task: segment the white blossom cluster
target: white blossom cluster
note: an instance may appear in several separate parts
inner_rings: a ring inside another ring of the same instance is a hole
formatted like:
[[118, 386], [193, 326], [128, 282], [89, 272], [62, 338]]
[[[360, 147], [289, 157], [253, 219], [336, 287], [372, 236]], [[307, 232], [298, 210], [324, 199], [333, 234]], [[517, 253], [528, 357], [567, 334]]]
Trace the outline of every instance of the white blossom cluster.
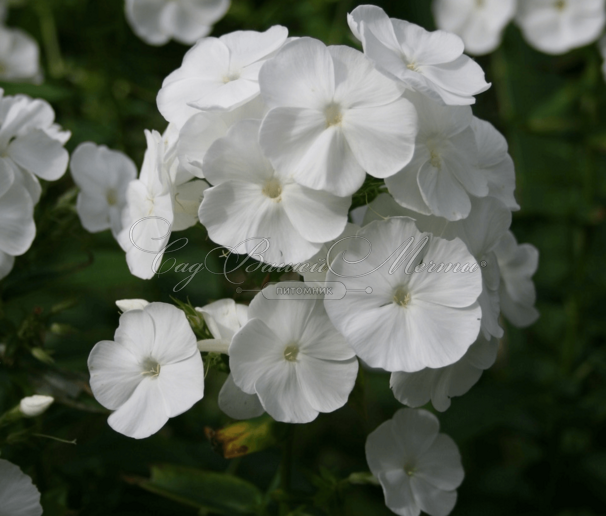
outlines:
[[40, 60], [39, 56], [40, 52], [37, 41], [31, 36], [20, 29], [8, 27], [4, 23], [6, 19], [8, 9], [7, 0], [2, 0], [0, 3], [0, 81], [11, 82], [29, 82], [40, 83], [43, 77], [40, 65]]
[[[234, 253], [248, 255], [268, 266], [323, 261], [321, 269], [300, 268], [304, 281], [287, 281], [264, 287], [247, 306], [226, 298], [197, 309], [212, 338], [197, 341], [184, 313], [172, 305], [139, 300], [117, 301], [123, 313], [113, 341], [98, 342], [88, 358], [93, 394], [112, 413], [108, 422], [115, 430], [133, 438], [145, 438], [160, 430], [168, 420], [188, 410], [204, 396], [204, 367], [200, 353], [227, 353], [231, 371], [219, 395], [219, 405], [230, 418], [248, 419], [266, 412], [279, 422], [305, 423], [345, 405], [357, 379], [359, 363], [390, 372], [394, 397], [407, 406], [369, 435], [366, 448], [369, 467], [383, 486], [388, 507], [399, 515], [447, 515], [454, 506], [463, 471], [456, 444], [440, 432], [437, 417], [419, 408], [431, 401], [437, 411], [447, 410], [453, 397], [465, 394], [496, 360], [499, 339], [503, 336], [501, 313], [515, 326], [528, 326], [538, 318], [532, 277], [538, 267], [538, 250], [527, 244], [519, 245], [510, 230], [512, 211], [520, 209], [514, 197], [515, 173], [505, 138], [489, 123], [475, 118], [471, 108], [476, 96], [489, 88], [480, 65], [465, 55], [463, 39], [446, 31], [429, 32], [409, 22], [390, 18], [377, 6], [360, 6], [348, 15], [348, 24], [364, 50], [326, 45], [312, 37], [289, 38], [287, 29], [277, 25], [262, 33], [245, 31], [201, 39], [186, 54], [181, 66], [166, 78], [156, 100], [169, 125], [164, 134], [146, 131], [147, 151], [138, 179], [134, 165], [126, 155], [87, 142], [72, 155], [71, 171], [81, 191], [77, 207], [83, 226], [90, 231], [110, 229], [125, 251], [131, 273], [147, 280], [155, 275], [171, 233], [201, 222], [212, 241]], [[363, 190], [368, 176], [384, 182], [383, 192], [367, 206], [358, 226], [350, 222], [352, 196]], [[344, 285], [344, 297], [275, 297], [276, 292], [313, 291], [335, 284]], [[268, 244], [260, 252], [259, 238]]]
[[69, 156], [63, 146], [72, 135], [54, 123], [55, 114], [51, 106], [44, 100], [30, 98], [24, 95], [4, 96], [4, 92], [0, 89], [0, 218], [3, 222], [0, 226], [0, 278], [5, 277], [13, 268], [15, 257], [23, 254], [30, 248], [35, 236], [34, 207], [38, 203], [41, 193], [41, 186], [39, 180], [54, 181], [62, 177], [67, 168]]
[[604, 0], [433, 0], [433, 9], [437, 27], [455, 33], [464, 40], [466, 52], [475, 55], [483, 55], [494, 51], [500, 44], [503, 31], [512, 19], [516, 22], [526, 40], [533, 48], [548, 54], [563, 54], [573, 49], [595, 42], [603, 31], [606, 20], [606, 4]]

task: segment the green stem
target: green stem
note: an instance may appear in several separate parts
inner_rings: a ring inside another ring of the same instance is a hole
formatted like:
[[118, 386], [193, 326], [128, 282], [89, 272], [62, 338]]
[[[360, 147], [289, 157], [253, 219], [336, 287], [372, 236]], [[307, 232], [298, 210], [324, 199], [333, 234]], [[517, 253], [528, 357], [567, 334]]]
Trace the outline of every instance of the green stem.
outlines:
[[51, 8], [48, 3], [48, 0], [42, 0], [37, 3], [38, 13], [40, 20], [40, 25], [44, 48], [48, 64], [49, 75], [54, 78], [61, 78], [64, 74], [65, 68], [60, 48], [54, 16]]

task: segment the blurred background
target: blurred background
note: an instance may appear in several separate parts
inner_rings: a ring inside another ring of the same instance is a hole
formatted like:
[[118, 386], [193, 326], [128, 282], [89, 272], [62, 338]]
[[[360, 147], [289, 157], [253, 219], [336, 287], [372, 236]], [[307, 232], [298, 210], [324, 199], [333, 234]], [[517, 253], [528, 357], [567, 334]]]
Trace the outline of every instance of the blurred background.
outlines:
[[[493, 123], [507, 138], [517, 171], [517, 199], [522, 209], [514, 215], [512, 228], [520, 243], [531, 243], [540, 250], [540, 266], [535, 278], [541, 317], [533, 327], [521, 331], [507, 325], [497, 363], [466, 396], [455, 398], [449, 411], [439, 415], [443, 431], [452, 436], [461, 449], [466, 475], [453, 516], [596, 516], [606, 514], [606, 165], [606, 86], [601, 70], [602, 61], [595, 44], [555, 58], [532, 50], [511, 24], [498, 51], [478, 59], [493, 87], [479, 96], [473, 113]], [[0, 413], [12, 408], [26, 394], [51, 391], [58, 400], [44, 416], [0, 434], [2, 457], [20, 465], [43, 493], [44, 516], [196, 515], [200, 510], [140, 488], [138, 479], [149, 477], [151, 465], [169, 464], [234, 474], [255, 484], [263, 493], [273, 490], [280, 461], [279, 445], [232, 461], [223, 458], [206, 438], [205, 427], [217, 429], [231, 422], [217, 408], [216, 396], [226, 375], [213, 369], [208, 375], [206, 398], [151, 438], [136, 442], [109, 429], [106, 412], [89, 396], [86, 360], [95, 342], [112, 338], [120, 316], [114, 302], [125, 297], [170, 302], [172, 297], [199, 306], [226, 296], [248, 303], [223, 277], [202, 271], [179, 293], [171, 290], [185, 275], [171, 272], [148, 282], [130, 275], [124, 254], [108, 232], [92, 235], [82, 230], [74, 207], [76, 193], [69, 172], [57, 183], [48, 183], [35, 215], [39, 234], [29, 252], [17, 260], [14, 271], [0, 284], [0, 340], [12, 351], [0, 362]], [[166, 124], [156, 108], [155, 97], [164, 77], [179, 66], [187, 47], [174, 42], [162, 47], [150, 47], [137, 38], [125, 21], [123, 0], [28, 0], [11, 5], [7, 22], [28, 32], [40, 43], [45, 80], [41, 85], [1, 83], [7, 95], [22, 93], [48, 100], [56, 110], [58, 123], [72, 132], [68, 150], [87, 140], [126, 152], [140, 166], [145, 148], [144, 129], [164, 130]], [[295, 429], [292, 485], [302, 496], [313, 495], [311, 504], [291, 514], [388, 515], [380, 487], [342, 483], [351, 473], [367, 470], [364, 454], [365, 436], [400, 408], [389, 388], [389, 375], [367, 372], [348, 406]], [[273, 24], [286, 25], [293, 36], [313, 36], [327, 43], [359, 46], [348, 30], [346, 14], [361, 3], [349, 0], [233, 0], [229, 13], [214, 27], [213, 36], [244, 29], [263, 31]], [[390, 15], [434, 30], [429, 0], [375, 1]], [[187, 237], [190, 243], [178, 253], [178, 262], [199, 263], [213, 246], [200, 225], [172, 238]], [[78, 440], [75, 445], [29, 435], [33, 432], [67, 441]]]

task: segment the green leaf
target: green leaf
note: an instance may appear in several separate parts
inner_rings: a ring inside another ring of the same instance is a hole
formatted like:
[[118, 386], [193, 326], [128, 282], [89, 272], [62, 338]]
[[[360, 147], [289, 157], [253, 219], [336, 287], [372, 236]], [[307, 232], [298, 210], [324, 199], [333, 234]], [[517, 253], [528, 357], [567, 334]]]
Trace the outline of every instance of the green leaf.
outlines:
[[285, 438], [287, 425], [275, 422], [268, 414], [261, 417], [246, 421], [239, 422], [217, 430], [207, 427], [205, 431], [207, 438], [211, 441], [212, 447], [226, 458], [230, 459], [246, 455], [263, 450], [275, 445]]
[[158, 465], [151, 468], [151, 479], [129, 479], [134, 483], [146, 490], [169, 499], [200, 509], [201, 515], [206, 511], [214, 513], [227, 515], [242, 514], [258, 514], [262, 501], [262, 494], [254, 485], [239, 478], [221, 473], [212, 472], [174, 465]]

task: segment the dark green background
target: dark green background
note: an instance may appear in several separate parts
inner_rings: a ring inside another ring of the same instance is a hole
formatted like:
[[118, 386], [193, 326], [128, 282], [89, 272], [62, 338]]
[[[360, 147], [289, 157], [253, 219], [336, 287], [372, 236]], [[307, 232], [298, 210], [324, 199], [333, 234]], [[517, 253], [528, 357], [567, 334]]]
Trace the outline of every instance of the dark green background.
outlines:
[[[535, 278], [541, 319], [524, 332], [508, 326], [497, 363], [471, 391], [440, 416], [442, 427], [460, 445], [466, 474], [454, 516], [496, 515], [593, 516], [606, 514], [606, 309], [604, 254], [606, 247], [606, 85], [600, 71], [601, 59], [594, 45], [559, 57], [542, 55], [525, 44], [517, 27], [509, 26], [501, 49], [479, 61], [493, 87], [479, 97], [474, 114], [492, 122], [506, 135], [517, 169], [517, 198], [523, 210], [514, 214], [513, 229], [520, 242], [530, 242], [540, 249], [540, 266]], [[140, 297], [156, 301], [170, 301], [171, 294], [198, 307], [214, 299], [234, 296], [234, 289], [222, 277], [201, 272], [186, 289], [174, 295], [171, 288], [185, 276], [171, 272], [148, 282], [130, 276], [124, 255], [108, 233], [90, 235], [81, 228], [75, 212], [73, 184], [69, 175], [49, 185], [36, 212], [38, 235], [31, 250], [18, 260], [13, 273], [1, 282], [0, 341], [8, 345], [10, 358], [0, 365], [0, 413], [14, 406], [22, 396], [53, 385], [59, 401], [42, 417], [0, 433], [2, 456], [22, 466], [42, 491], [46, 515], [194, 515], [197, 511], [147, 492], [125, 481], [132, 476], [148, 476], [150, 464], [169, 463], [235, 473], [267, 491], [281, 460], [279, 447], [252, 455], [232, 464], [215, 453], [204, 436], [204, 426], [218, 427], [228, 421], [217, 409], [216, 396], [225, 374], [210, 371], [205, 399], [149, 440], [137, 441], [120, 436], [106, 425], [106, 416], [85, 391], [88, 352], [98, 340], [111, 339], [119, 318], [115, 299]], [[4, 84], [7, 94], [23, 93], [47, 99], [55, 107], [58, 122], [73, 133], [68, 150], [87, 140], [125, 151], [140, 165], [145, 148], [144, 129], [164, 130], [165, 125], [154, 104], [163, 78], [179, 65], [187, 47], [174, 43], [159, 48], [147, 46], [134, 35], [124, 19], [122, 0], [31, 0], [11, 9], [7, 25], [22, 27], [41, 43], [46, 80], [42, 86]], [[365, 388], [366, 417], [350, 406], [296, 429], [293, 486], [304, 492], [314, 493], [313, 477], [322, 465], [338, 479], [365, 469], [364, 436], [399, 408], [388, 387], [388, 375], [368, 375]], [[239, 29], [264, 30], [275, 23], [287, 26], [292, 35], [318, 37], [327, 43], [355, 45], [344, 17], [359, 2], [319, 0], [234, 0], [229, 14], [216, 26], [215, 35]], [[380, 488], [358, 485], [343, 492], [344, 508], [338, 509], [321, 501], [306, 514], [387, 515]], [[434, 27], [428, 0], [377, 1], [391, 16], [413, 21], [429, 29]], [[199, 226], [175, 236], [187, 236], [190, 244], [176, 256], [179, 262], [200, 262], [212, 246]], [[15, 443], [15, 432], [23, 429], [79, 442], [74, 446], [34, 436]], [[31, 347], [43, 347], [56, 361], [49, 366], [32, 357]]]

